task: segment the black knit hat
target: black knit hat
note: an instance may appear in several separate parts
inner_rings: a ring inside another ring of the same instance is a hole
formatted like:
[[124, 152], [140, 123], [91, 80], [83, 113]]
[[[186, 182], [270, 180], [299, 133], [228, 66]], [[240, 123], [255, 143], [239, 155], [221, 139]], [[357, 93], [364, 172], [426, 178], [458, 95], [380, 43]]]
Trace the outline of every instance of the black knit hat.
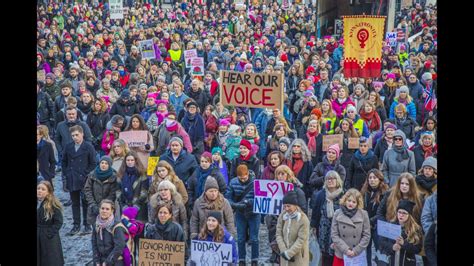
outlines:
[[212, 217], [216, 219], [219, 223], [220, 224], [222, 224], [222, 213], [219, 211], [211, 211], [208, 213], [208, 217]]
[[400, 200], [397, 208], [397, 212], [400, 209], [402, 209], [406, 211], [411, 215], [412, 215], [414, 206], [415, 206], [415, 203], [411, 201], [402, 199], [403, 200]]
[[297, 195], [296, 191], [292, 190], [292, 191], [287, 192], [283, 199], [283, 204], [290, 204], [299, 206], [298, 201]]

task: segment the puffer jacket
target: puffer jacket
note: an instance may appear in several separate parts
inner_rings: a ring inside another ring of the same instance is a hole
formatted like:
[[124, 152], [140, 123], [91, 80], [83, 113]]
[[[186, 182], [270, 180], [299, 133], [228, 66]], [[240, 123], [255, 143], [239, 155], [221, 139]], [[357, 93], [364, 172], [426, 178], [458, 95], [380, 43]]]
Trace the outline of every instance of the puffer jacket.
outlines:
[[[100, 202], [104, 199], [108, 199], [115, 202], [116, 197], [117, 193], [120, 189], [119, 185], [117, 181], [116, 173], [114, 170], [112, 175], [105, 180], [101, 182], [96, 176], [95, 170], [90, 173], [83, 190], [86, 200], [89, 206], [87, 214], [88, 223], [93, 224], [98, 214]], [[95, 206], [97, 209], [95, 210]]]
[[144, 235], [146, 239], [160, 240], [180, 242], [184, 242], [186, 238], [185, 237], [185, 232], [179, 223], [175, 221], [168, 221], [164, 229], [161, 229], [159, 225], [160, 222], [157, 219], [156, 223], [151, 224], [147, 223], [144, 230]]
[[328, 168], [333, 168], [333, 170], [337, 172], [340, 176], [342, 181], [344, 182], [346, 177], [346, 172], [345, 168], [341, 165], [340, 166], [340, 161], [341, 160], [337, 159], [334, 164], [333, 167], [331, 167], [326, 155], [325, 155], [322, 162], [317, 164], [313, 170], [309, 180], [309, 184], [312, 189], [316, 189], [319, 190], [323, 186], [325, 177], [327, 173], [330, 169]]
[[[254, 184], [255, 176], [253, 172], [249, 172], [249, 179], [245, 182], [240, 181], [238, 177], [235, 177], [230, 180], [229, 185], [225, 194], [225, 197], [236, 212], [248, 218], [254, 215], [253, 211], [254, 193]], [[235, 204], [242, 204], [239, 206]]]

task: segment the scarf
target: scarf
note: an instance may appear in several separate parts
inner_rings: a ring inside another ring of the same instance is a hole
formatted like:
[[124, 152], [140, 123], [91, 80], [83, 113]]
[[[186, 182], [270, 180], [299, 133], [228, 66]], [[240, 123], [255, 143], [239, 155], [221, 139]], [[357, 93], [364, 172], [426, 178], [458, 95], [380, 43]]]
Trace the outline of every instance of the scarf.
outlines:
[[243, 161], [249, 161], [251, 157], [251, 153], [250, 151], [246, 157], [244, 157], [241, 155], [240, 154], [240, 159]]
[[375, 131], [380, 129], [380, 118], [377, 112], [374, 110], [370, 113], [366, 113], [365, 110], [361, 110], [360, 115], [360, 116], [366, 123], [370, 131]]
[[198, 197], [202, 195], [204, 191], [204, 187], [207, 177], [211, 174], [212, 168], [213, 170], [212, 165], [207, 169], [203, 169], [202, 167], [199, 167], [198, 177], [197, 196]]
[[326, 156], [324, 157], [323, 158], [323, 164], [325, 168], [325, 173], [329, 172], [327, 171], [335, 170], [335, 166], [337, 161], [337, 159], [332, 163], [331, 164], [327, 158], [327, 156]]
[[268, 164], [264, 169], [262, 176], [262, 179], [270, 180], [274, 180], [275, 178], [275, 171], [276, 167], [273, 167], [269, 162]]
[[[296, 211], [291, 214], [285, 212], [284, 216], [283, 214], [283, 219], [284, 221], [291, 220], [296, 218], [298, 222], [299, 218], [300, 220], [301, 214], [299, 211]], [[290, 228], [290, 226], [287, 227]]]
[[122, 179], [122, 189], [124, 193], [126, 199], [130, 202], [133, 200], [133, 184], [138, 177], [138, 170], [134, 167], [130, 167], [126, 166], [125, 174], [124, 175]]
[[164, 232], [172, 222], [173, 220], [173, 218], [169, 218], [171, 219], [168, 219], [163, 225], [158, 219], [155, 225], [156, 229], [160, 232]]
[[104, 220], [98, 215], [96, 219], [96, 230], [99, 234], [101, 240], [103, 240], [103, 231], [104, 229], [110, 232], [112, 231], [112, 228], [114, 224], [114, 217], [113, 212], [110, 217], [106, 220]]
[[311, 153], [312, 156], [315, 156], [316, 154], [317, 143], [316, 142], [316, 137], [319, 133], [320, 132], [316, 131], [313, 133], [312, 133], [308, 131], [306, 134], [306, 135], [308, 139], [308, 148]]
[[110, 165], [109, 168], [107, 170], [103, 171], [100, 169], [100, 165], [98, 165], [95, 170], [95, 174], [97, 178], [98, 179], [102, 182], [104, 181], [111, 176], [112, 176], [113, 172], [113, 169]]
[[340, 99], [342, 98], [337, 98], [337, 102], [338, 100], [339, 104], [343, 104], [347, 99], [348, 98]]
[[296, 177], [304, 166], [304, 163], [302, 159], [302, 153], [296, 154], [293, 153], [292, 158], [291, 160], [287, 160], [287, 164], [294, 173]]
[[169, 131], [177, 131], [178, 127], [178, 123], [174, 120], [170, 120], [166, 119], [164, 120], [165, 122], [165, 126], [168, 132]]
[[395, 159], [399, 162], [402, 162], [403, 160], [407, 160], [409, 157], [407, 149], [405, 146], [400, 147], [394, 146], [392, 148], [397, 154], [397, 158]]
[[406, 98], [404, 99], [398, 98], [398, 103], [404, 104], [406, 106], [408, 103], [408, 99]]
[[423, 175], [420, 175], [416, 177], [416, 183], [421, 187], [426, 190], [430, 192], [434, 192], [432, 190], [435, 185], [437, 185], [437, 179], [433, 177], [427, 177]]
[[432, 146], [428, 146], [422, 145], [422, 147], [424, 154], [424, 158], [426, 159], [428, 157], [433, 156], [433, 148]]
[[364, 155], [359, 151], [361, 150], [357, 150], [354, 155], [356, 158], [364, 164], [365, 164], [371, 160], [372, 160], [374, 156], [374, 153], [370, 148], [367, 153]]
[[340, 188], [331, 193], [327, 188], [325, 188], [326, 192], [326, 208], [327, 216], [328, 218], [332, 218], [334, 214], [334, 199], [339, 196], [342, 192], [342, 187]]
[[343, 206], [342, 204], [341, 209], [344, 214], [345, 215], [350, 218], [351, 218], [356, 214], [357, 210], [357, 208], [355, 208], [351, 210], [349, 210], [344, 204]]
[[159, 125], [164, 121], [165, 117], [169, 116], [168, 115], [168, 112], [167, 111], [164, 113], [162, 113], [158, 111], [157, 110], [156, 115], [158, 120], [157, 125]]

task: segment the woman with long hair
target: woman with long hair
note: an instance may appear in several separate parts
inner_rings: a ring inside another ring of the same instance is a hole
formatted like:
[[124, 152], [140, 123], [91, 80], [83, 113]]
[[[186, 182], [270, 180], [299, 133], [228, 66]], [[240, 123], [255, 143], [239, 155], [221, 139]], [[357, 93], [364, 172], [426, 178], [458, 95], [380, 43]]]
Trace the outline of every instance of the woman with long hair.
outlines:
[[381, 99], [381, 97], [379, 93], [375, 91], [373, 91], [369, 93], [369, 96], [367, 102], [368, 102], [372, 103], [375, 107], [375, 109], [380, 118], [380, 119], [383, 123], [387, 118], [387, 115], [384, 103]]
[[112, 148], [109, 154], [112, 160], [112, 168], [117, 172], [118, 172], [124, 160], [126, 155], [130, 152], [130, 148], [129, 150], [128, 145], [123, 139], [118, 139], [113, 142]]
[[[86, 123], [89, 127], [93, 138], [92, 143], [99, 154], [104, 152], [101, 148], [101, 140], [104, 133], [106, 129], [107, 123], [110, 119], [110, 116], [107, 111], [107, 104], [104, 99], [98, 98], [93, 101], [90, 112], [87, 116]], [[105, 154], [100, 154], [103, 155]]]
[[147, 131], [147, 140], [145, 145], [137, 147], [130, 147], [130, 150], [135, 151], [137, 154], [141, 162], [145, 168], [146, 169], [148, 165], [148, 159], [152, 150], [154, 150], [154, 146], [153, 137], [149, 131], [147, 126], [144, 120], [141, 115], [137, 114], [135, 114], [130, 117], [129, 123], [125, 131]]
[[313, 166], [311, 154], [303, 139], [295, 139], [290, 145], [288, 149], [285, 154], [285, 164], [291, 169], [293, 173], [298, 179], [301, 183], [306, 196], [308, 199], [311, 195], [311, 192], [309, 182], [309, 178], [313, 169]]
[[321, 119], [322, 119], [321, 124], [323, 128], [324, 126], [326, 133], [326, 134], [331, 135], [329, 134], [334, 134], [334, 129], [335, 131], [337, 117], [335, 112], [333, 110], [331, 101], [327, 99], [324, 99], [321, 104], [321, 110], [322, 114]]
[[363, 119], [364, 120], [371, 135], [374, 134], [382, 128], [382, 122], [374, 104], [368, 101], [366, 101], [362, 106], [362, 107], [359, 113], [362, 120]]
[[353, 101], [350, 99], [349, 94], [349, 90], [347, 86], [340, 86], [338, 90], [338, 98], [332, 101], [332, 107], [334, 111], [336, 114], [337, 118], [341, 119], [343, 117], [344, 113], [344, 112], [349, 104], [353, 106], [355, 105]]
[[263, 171], [261, 178], [262, 179], [270, 180], [274, 180], [275, 178], [275, 169], [284, 163], [285, 159], [284, 154], [279, 151], [272, 151], [267, 157], [267, 164]]
[[43, 178], [44, 178], [48, 181], [52, 182], [52, 180], [55, 176], [55, 169], [57, 157], [57, 153], [54, 142], [49, 138], [49, 131], [47, 126], [43, 125], [37, 125], [37, 150], [38, 166], [38, 170]]
[[53, 187], [49, 181], [41, 181], [37, 186], [37, 261], [37, 265], [45, 266], [56, 265], [64, 265], [63, 253], [59, 231], [63, 224], [63, 208], [58, 198], [54, 195], [54, 191]]
[[152, 179], [148, 193], [150, 197], [156, 194], [159, 190], [158, 188], [161, 182], [168, 180], [175, 186], [177, 193], [179, 193], [182, 198], [182, 201], [185, 205], [188, 201], [188, 193], [186, 187], [184, 183], [176, 174], [172, 166], [166, 161], [159, 161], [155, 168], [153, 172]]
[[[186, 239], [186, 230], [176, 217], [176, 211], [174, 207], [174, 202], [165, 201], [157, 201], [157, 204], [155, 208], [154, 214], [150, 222], [145, 225], [144, 236], [145, 239], [163, 240], [168, 241], [184, 242]], [[168, 184], [172, 186], [171, 182]], [[184, 224], [187, 225], [186, 220]], [[184, 210], [184, 216], [186, 213]]]

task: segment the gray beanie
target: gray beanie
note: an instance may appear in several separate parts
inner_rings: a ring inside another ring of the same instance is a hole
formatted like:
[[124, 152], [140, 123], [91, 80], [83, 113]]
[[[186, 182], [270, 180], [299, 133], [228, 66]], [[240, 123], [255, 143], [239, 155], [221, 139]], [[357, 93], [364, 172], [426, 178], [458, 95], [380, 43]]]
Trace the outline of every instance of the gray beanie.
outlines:
[[181, 146], [181, 147], [185, 146], [183, 144], [183, 140], [181, 138], [177, 137], [172, 137], [170, 140], [169, 144], [171, 145], [171, 143], [175, 141], [179, 143]]
[[230, 125], [230, 126], [228, 130], [228, 132], [230, 135], [234, 135], [239, 128], [240, 130], [240, 127], [234, 124]]
[[423, 168], [426, 166], [433, 168], [435, 170], [437, 170], [437, 159], [431, 156], [427, 157], [424, 161], [422, 165], [422, 169]]
[[402, 92], [404, 92], [408, 94], [409, 92], [409, 88], [406, 86], [404, 85], [402, 86], [396, 90], [396, 97], [399, 97], [399, 94]]
[[210, 189], [215, 188], [215, 189], [219, 190], [219, 187], [218, 183], [214, 177], [210, 176], [208, 176], [206, 180], [205, 185], [204, 192], [205, 192]]
[[105, 155], [101, 157], [99, 163], [102, 161], [106, 161], [108, 163], [109, 167], [111, 167], [113, 163], [113, 162], [110, 156]]
[[425, 72], [422, 76], [422, 80], [424, 81], [428, 80], [432, 80], [432, 74], [428, 72]]
[[171, 193], [172, 194], [176, 194], [177, 190], [176, 187], [171, 181], [167, 180], [164, 180], [160, 182], [158, 186], [158, 191], [162, 190], [163, 189], [169, 189]]
[[403, 139], [403, 144], [405, 144], [406, 140], [406, 136], [404, 132], [402, 130], [398, 129], [399, 130], [396, 130], [393, 136], [394, 138], [398, 136], [398, 137], [402, 137]]
[[356, 108], [352, 105], [348, 105], [347, 110], [346, 108], [347, 112], [348, 112], [352, 110], [352, 111], [357, 112]]
[[354, 90], [360, 88], [362, 91], [363, 93], [365, 91], [365, 87], [361, 84], [359, 83], [354, 86]]
[[289, 138], [287, 137], [282, 137], [281, 139], [280, 137], [279, 144], [283, 143], [288, 147], [290, 146], [290, 142], [291, 143]]

